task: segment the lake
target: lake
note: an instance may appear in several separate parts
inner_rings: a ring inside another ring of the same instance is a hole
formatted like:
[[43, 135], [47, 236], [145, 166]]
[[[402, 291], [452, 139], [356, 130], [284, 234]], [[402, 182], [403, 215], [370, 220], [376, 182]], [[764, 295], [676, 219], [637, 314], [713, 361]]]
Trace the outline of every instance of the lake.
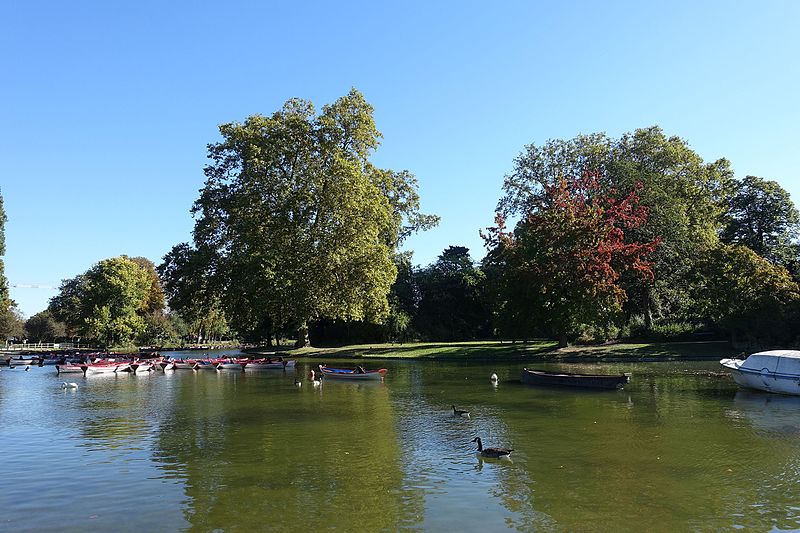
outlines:
[[[632, 374], [632, 381], [620, 392], [530, 388], [519, 383], [520, 363], [470, 363], [394, 360], [361, 362], [368, 368], [388, 368], [385, 383], [326, 382], [314, 387], [305, 375], [317, 361], [300, 361], [296, 372], [172, 371], [135, 375], [58, 376], [53, 367], [0, 369], [0, 510], [0, 531], [395, 531], [400, 530], [453, 531], [657, 531], [800, 530], [800, 398], [739, 390], [716, 362], [627, 363], [596, 365], [540, 364], [535, 368]], [[512, 461], [477, 457], [473, 437], [480, 436], [486, 446], [513, 447]], [[471, 411], [471, 419], [453, 417], [450, 404]], [[78, 390], [62, 390], [61, 381], [78, 382]], [[488, 379], [493, 372], [500, 377], [496, 387]]]

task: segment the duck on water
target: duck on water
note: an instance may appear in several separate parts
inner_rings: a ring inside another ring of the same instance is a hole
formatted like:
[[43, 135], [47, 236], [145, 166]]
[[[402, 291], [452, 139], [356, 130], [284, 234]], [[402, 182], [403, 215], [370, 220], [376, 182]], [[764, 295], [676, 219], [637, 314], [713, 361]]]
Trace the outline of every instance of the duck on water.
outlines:
[[510, 455], [513, 450], [514, 449], [498, 448], [493, 447], [489, 448], [483, 448], [482, 442], [480, 437], [476, 437], [470, 442], [477, 443], [478, 447], [478, 451], [483, 457], [496, 458], [510, 458]]

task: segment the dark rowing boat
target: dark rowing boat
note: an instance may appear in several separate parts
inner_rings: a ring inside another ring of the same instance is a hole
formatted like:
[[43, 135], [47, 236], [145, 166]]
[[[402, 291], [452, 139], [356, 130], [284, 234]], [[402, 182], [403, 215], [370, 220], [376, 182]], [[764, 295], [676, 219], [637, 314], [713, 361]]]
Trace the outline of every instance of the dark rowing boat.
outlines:
[[582, 388], [605, 389], [621, 389], [629, 380], [629, 375], [605, 375], [551, 372], [524, 368], [521, 375], [521, 380], [523, 384], [542, 386], [577, 387]]

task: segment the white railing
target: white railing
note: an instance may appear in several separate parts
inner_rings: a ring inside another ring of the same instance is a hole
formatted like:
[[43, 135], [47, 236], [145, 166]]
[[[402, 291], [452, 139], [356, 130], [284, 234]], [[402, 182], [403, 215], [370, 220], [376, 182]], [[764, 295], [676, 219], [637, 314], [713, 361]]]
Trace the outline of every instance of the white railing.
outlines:
[[71, 343], [29, 343], [25, 342], [21, 343], [15, 343], [7, 342], [4, 349], [6, 351], [42, 351], [63, 350], [86, 349], [95, 349], [95, 347], [89, 344]]

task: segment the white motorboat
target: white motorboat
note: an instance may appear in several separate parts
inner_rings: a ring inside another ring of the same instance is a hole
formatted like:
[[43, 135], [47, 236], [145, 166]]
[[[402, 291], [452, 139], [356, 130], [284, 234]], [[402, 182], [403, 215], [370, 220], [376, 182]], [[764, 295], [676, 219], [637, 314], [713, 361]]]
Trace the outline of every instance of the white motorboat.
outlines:
[[721, 359], [720, 364], [731, 371], [732, 376], [736, 383], [743, 387], [777, 393], [785, 394], [800, 395], [800, 351], [794, 350], [771, 350], [752, 354], [745, 359]]

